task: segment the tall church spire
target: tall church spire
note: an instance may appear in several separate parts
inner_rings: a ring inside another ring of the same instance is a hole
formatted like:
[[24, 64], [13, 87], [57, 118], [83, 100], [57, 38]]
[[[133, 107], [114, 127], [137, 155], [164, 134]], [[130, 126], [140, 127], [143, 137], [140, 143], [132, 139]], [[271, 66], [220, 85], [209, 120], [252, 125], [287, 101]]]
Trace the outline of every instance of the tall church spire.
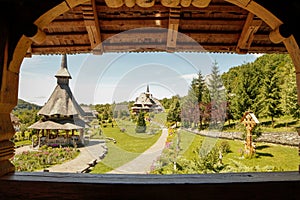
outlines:
[[146, 93], [145, 93], [147, 98], [149, 98], [150, 94], [149, 85], [147, 83], [147, 86]]
[[67, 65], [67, 55], [65, 54], [63, 54], [61, 62], [61, 66], [59, 70], [58, 71], [55, 76], [57, 79], [57, 83], [60, 84], [67, 84], [68, 86], [69, 82], [69, 78], [70, 79], [72, 78], [68, 70]]
[[72, 78], [68, 70], [67, 65], [67, 56], [68, 55], [64, 54], [63, 53], [61, 63], [61, 67], [56, 74], [55, 77], [60, 78], [66, 78], [70, 79]]

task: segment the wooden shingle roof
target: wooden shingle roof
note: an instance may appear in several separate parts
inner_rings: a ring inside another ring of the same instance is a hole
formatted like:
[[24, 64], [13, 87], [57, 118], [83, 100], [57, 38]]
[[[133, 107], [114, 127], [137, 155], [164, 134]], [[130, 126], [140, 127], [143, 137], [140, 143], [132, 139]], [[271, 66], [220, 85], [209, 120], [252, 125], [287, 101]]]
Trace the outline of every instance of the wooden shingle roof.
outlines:
[[58, 73], [56, 75], [57, 80], [58, 78], [57, 85], [45, 105], [39, 110], [38, 115], [49, 116], [57, 115], [66, 116], [85, 116], [85, 112], [84, 111], [77, 102], [74, 96], [73, 95], [68, 83], [69, 82], [63, 79], [67, 78], [68, 79], [71, 77], [66, 66], [66, 59], [67, 61], [66, 55], [63, 55], [62, 62], [62, 66]]

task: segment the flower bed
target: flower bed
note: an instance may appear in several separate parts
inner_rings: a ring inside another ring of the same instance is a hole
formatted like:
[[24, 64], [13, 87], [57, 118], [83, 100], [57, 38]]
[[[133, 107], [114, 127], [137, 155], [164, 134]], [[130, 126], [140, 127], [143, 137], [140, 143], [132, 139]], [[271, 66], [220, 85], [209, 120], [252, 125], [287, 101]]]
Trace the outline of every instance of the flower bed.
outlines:
[[53, 165], [60, 164], [66, 161], [73, 159], [79, 154], [79, 150], [75, 148], [68, 147], [60, 148], [62, 147], [57, 148], [47, 147], [48, 146], [43, 146], [37, 151], [25, 151], [20, 154], [14, 156], [12, 162], [15, 166], [16, 167], [16, 171], [34, 171], [46, 168]]

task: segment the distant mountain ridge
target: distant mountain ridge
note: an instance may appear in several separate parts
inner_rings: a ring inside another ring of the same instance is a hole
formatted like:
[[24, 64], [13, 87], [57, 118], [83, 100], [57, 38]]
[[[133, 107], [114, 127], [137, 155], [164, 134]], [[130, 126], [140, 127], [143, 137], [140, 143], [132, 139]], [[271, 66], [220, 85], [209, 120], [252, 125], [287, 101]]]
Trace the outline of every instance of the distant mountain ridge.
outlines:
[[27, 102], [27, 101], [20, 99], [18, 99], [18, 101], [17, 105], [14, 109], [14, 111], [19, 110], [27, 109], [28, 110], [38, 110], [42, 108], [43, 107], [36, 104]]

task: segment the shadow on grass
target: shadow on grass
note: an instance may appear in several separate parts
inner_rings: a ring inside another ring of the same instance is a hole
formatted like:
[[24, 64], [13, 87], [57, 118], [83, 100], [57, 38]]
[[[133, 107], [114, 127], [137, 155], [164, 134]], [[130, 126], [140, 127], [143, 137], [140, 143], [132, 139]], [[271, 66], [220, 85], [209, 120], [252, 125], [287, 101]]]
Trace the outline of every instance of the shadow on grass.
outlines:
[[268, 145], [259, 145], [261, 146], [258, 146], [254, 149], [258, 150], [260, 150], [271, 147]]
[[293, 120], [293, 121], [278, 123], [273, 127], [275, 128], [288, 127], [289, 126], [296, 125], [297, 124], [297, 120]]
[[256, 158], [265, 157], [274, 157], [272, 154], [268, 153], [264, 153], [256, 152], [255, 158], [256, 156]]
[[272, 121], [266, 121], [259, 123], [263, 126], [268, 126], [272, 125]]

